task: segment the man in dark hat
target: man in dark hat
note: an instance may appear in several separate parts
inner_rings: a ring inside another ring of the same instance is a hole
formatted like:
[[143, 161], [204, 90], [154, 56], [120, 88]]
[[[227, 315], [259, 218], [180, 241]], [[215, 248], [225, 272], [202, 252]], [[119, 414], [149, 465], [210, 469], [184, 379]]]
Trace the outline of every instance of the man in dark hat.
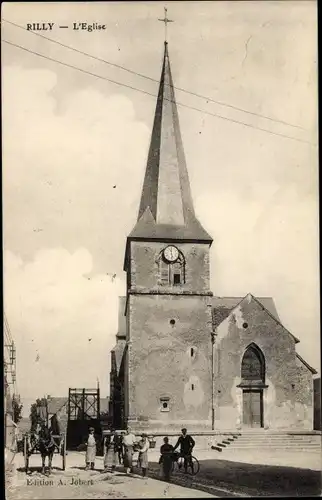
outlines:
[[191, 436], [187, 434], [187, 429], [183, 427], [182, 432], [182, 433], [177, 442], [174, 448], [174, 452], [180, 445], [180, 454], [184, 459], [184, 470], [186, 474], [188, 465], [188, 463], [193, 470], [193, 465], [191, 455], [192, 457], [192, 452], [195, 445], [195, 441], [194, 440]]

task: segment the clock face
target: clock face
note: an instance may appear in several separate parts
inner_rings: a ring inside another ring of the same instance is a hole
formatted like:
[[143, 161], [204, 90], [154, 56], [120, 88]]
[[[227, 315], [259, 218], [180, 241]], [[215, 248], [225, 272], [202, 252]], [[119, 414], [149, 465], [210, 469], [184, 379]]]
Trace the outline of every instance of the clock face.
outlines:
[[179, 252], [177, 248], [173, 246], [167, 246], [164, 251], [164, 255], [165, 259], [169, 262], [175, 262], [177, 259], [179, 255]]

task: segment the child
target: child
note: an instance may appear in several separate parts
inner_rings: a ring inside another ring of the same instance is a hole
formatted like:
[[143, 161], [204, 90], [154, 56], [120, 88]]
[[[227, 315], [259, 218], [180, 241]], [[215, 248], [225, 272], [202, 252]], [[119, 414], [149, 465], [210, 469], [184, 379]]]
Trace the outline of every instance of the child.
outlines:
[[96, 442], [94, 434], [94, 428], [91, 427], [89, 430], [89, 434], [86, 445], [87, 445], [86, 456], [86, 470], [89, 470], [90, 467], [93, 471], [94, 469], [96, 454]]
[[115, 433], [114, 441], [115, 445], [115, 448], [116, 452], [117, 452], [119, 465], [121, 465], [123, 462], [123, 443], [122, 445], [123, 440], [122, 435]]
[[163, 441], [165, 443], [161, 446], [160, 450], [161, 456], [159, 460], [159, 464], [161, 465], [161, 470], [162, 476], [166, 481], [170, 481], [172, 468], [173, 464], [173, 456], [174, 448], [170, 443], [169, 445], [169, 441], [168, 437], [165, 437]]

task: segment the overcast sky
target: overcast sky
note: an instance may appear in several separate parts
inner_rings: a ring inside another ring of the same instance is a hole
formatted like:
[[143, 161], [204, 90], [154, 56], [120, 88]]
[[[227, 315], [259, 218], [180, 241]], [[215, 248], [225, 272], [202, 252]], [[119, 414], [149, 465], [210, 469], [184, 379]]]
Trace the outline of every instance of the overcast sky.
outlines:
[[[45, 394], [65, 396], [69, 387], [91, 387], [99, 377], [103, 395], [108, 394], [109, 352], [114, 343], [117, 326], [117, 296], [125, 293], [125, 276], [122, 270], [126, 237], [135, 223], [153, 119], [155, 98], [55, 63], [2, 43], [3, 105], [3, 178], [5, 307], [12, 334], [17, 344], [18, 388], [23, 398], [33, 398]], [[243, 296], [250, 292], [258, 296], [273, 296], [282, 322], [299, 339], [298, 352], [315, 367], [319, 369], [318, 222], [317, 147], [271, 134], [179, 106], [179, 116], [196, 212], [201, 222], [214, 239], [211, 251], [211, 284], [214, 295]], [[167, 15], [176, 22], [169, 25], [169, 51], [175, 86], [222, 102], [301, 127], [297, 128], [242, 112], [177, 91], [176, 98], [181, 103], [312, 143], [317, 143], [317, 39], [315, 2], [170, 2]], [[2, 4], [2, 18], [25, 27], [28, 22], [55, 22], [54, 30], [41, 33], [78, 49], [158, 80], [160, 75], [165, 27], [157, 19], [163, 16], [163, 4], [154, 2], [92, 3]], [[158, 84], [74, 52], [2, 21], [2, 36], [6, 40], [95, 74], [156, 94]], [[106, 31], [83, 32], [57, 28], [80, 21], [106, 24]], [[117, 275], [113, 281], [108, 273]]]

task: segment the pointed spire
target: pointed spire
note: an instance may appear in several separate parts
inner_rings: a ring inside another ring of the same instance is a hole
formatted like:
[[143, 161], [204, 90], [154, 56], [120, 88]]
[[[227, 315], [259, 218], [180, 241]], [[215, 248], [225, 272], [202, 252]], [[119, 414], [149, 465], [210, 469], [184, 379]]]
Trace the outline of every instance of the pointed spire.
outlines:
[[158, 95], [147, 163], [138, 216], [138, 222], [129, 237], [140, 237], [186, 239], [213, 241], [196, 218], [190, 189], [190, 185], [181, 136], [178, 114], [168, 52], [168, 43], [165, 41], [163, 63]]

